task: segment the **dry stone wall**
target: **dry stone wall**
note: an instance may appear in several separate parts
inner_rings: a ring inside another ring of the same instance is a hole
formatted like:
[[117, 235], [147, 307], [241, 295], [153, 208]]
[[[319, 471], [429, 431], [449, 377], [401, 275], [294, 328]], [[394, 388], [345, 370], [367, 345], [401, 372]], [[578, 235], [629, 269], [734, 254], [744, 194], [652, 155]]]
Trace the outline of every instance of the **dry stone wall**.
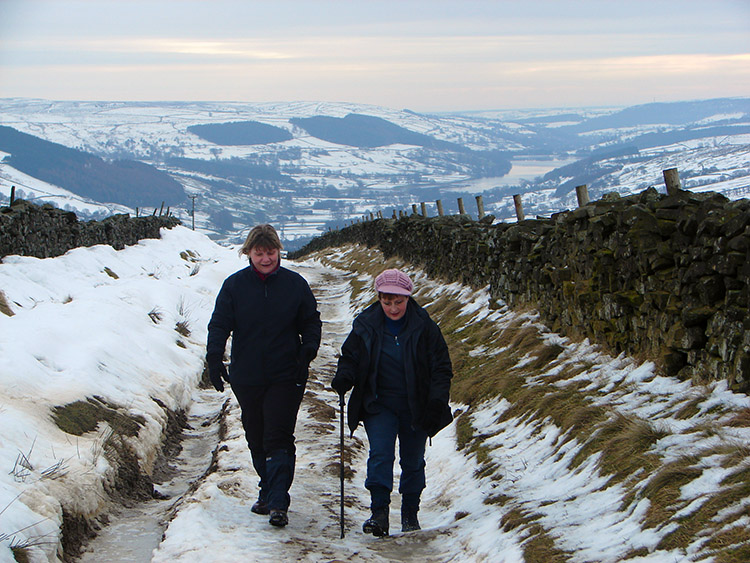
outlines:
[[651, 188], [639, 194], [621, 198], [615, 193], [581, 207], [545, 218], [494, 224], [491, 215], [478, 222], [464, 216], [426, 218], [419, 215], [362, 222], [318, 237], [292, 256], [301, 256], [318, 249], [349, 243], [360, 243], [381, 249], [387, 256], [397, 255], [424, 268], [429, 274], [479, 287], [489, 286], [493, 297], [503, 300], [513, 307], [534, 306], [554, 330], [572, 336], [587, 337], [615, 352], [653, 359], [664, 373], [700, 382], [725, 378], [733, 389], [750, 392], [750, 331], [748, 283], [750, 276], [750, 200], [731, 201], [717, 193], [694, 194], [683, 190], [668, 196]]
[[102, 244], [107, 244], [119, 250], [144, 238], [160, 238], [159, 232], [162, 227], [171, 228], [181, 223], [177, 218], [164, 216], [160, 217], [152, 216], [133, 218], [125, 214], [115, 215], [100, 221], [80, 222], [75, 213], [61, 210], [49, 205], [38, 206], [24, 200], [16, 199], [11, 206], [0, 208], [0, 258], [9, 255], [23, 255], [44, 258], [62, 255], [72, 248]]

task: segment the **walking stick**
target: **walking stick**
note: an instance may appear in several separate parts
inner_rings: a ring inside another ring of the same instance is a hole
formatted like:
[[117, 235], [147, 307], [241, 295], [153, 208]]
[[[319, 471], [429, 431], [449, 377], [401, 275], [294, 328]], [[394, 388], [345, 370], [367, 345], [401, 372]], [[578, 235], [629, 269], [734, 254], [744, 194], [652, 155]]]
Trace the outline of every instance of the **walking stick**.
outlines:
[[344, 395], [340, 393], [339, 397], [340, 411], [340, 487], [340, 519], [341, 539], [345, 537], [344, 501], [344, 408], [345, 404]]

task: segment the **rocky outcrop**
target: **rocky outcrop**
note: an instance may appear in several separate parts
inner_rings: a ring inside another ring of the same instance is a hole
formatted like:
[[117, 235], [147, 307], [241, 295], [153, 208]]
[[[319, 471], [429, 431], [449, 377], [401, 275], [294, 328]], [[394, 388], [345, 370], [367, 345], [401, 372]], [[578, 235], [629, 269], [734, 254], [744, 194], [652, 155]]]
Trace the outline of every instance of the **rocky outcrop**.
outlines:
[[170, 216], [150, 216], [133, 218], [125, 214], [114, 215], [100, 221], [80, 222], [75, 213], [61, 210], [48, 204], [37, 206], [24, 200], [15, 200], [11, 206], [0, 208], [0, 258], [10, 254], [33, 256], [40, 258], [59, 256], [73, 248], [101, 244], [107, 244], [119, 250], [144, 238], [158, 238], [161, 227], [170, 228], [180, 224], [179, 220]]
[[748, 283], [750, 276], [750, 200], [731, 201], [716, 193], [694, 194], [683, 190], [668, 196], [651, 188], [639, 194], [621, 198], [616, 193], [572, 211], [555, 214], [550, 218], [495, 224], [491, 216], [477, 222], [465, 216], [426, 218], [418, 215], [359, 223], [318, 237], [294, 255], [299, 256], [318, 249], [352, 242], [363, 243], [422, 266], [428, 273], [480, 287], [489, 285], [491, 294], [514, 307], [534, 306], [556, 332], [586, 338], [605, 345], [610, 351], [653, 359], [664, 373], [699, 382], [725, 378], [733, 389], [750, 392], [750, 329]]

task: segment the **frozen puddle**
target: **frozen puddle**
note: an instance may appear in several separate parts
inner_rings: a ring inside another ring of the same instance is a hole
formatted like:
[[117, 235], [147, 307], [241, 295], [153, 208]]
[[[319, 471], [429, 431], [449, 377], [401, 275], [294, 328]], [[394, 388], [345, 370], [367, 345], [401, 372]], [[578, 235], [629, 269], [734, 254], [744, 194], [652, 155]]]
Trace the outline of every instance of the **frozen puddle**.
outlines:
[[87, 546], [78, 560], [83, 563], [95, 563], [146, 562], [151, 560], [153, 550], [160, 544], [171, 512], [192, 484], [203, 475], [210, 465], [213, 451], [218, 444], [219, 418], [226, 397], [211, 390], [198, 390], [188, 413], [187, 426], [182, 435], [180, 455], [168, 461], [174, 472], [169, 481], [153, 485], [155, 490], [164, 496], [166, 500], [156, 500], [140, 503], [132, 508], [122, 508], [120, 512], [113, 514], [109, 525], [101, 529], [96, 537]]

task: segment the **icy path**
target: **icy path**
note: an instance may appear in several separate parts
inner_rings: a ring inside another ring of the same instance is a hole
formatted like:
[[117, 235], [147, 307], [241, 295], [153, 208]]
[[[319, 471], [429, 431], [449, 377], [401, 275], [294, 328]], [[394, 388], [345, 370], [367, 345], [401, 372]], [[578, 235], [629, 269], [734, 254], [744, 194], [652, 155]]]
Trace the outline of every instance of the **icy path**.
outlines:
[[[381, 539], [362, 534], [361, 525], [368, 515], [369, 499], [363, 486], [366, 459], [365, 434], [360, 428], [353, 439], [346, 432], [346, 441], [353, 477], [346, 482], [346, 538], [340, 539], [339, 508], [338, 447], [339, 435], [337, 397], [327, 387], [336, 362], [336, 354], [351, 326], [349, 274], [328, 269], [316, 264], [303, 263], [291, 265], [308, 279], [318, 299], [323, 321], [323, 345], [312, 367], [311, 378], [297, 424], [297, 470], [291, 491], [290, 524], [280, 530], [269, 525], [267, 517], [251, 513], [250, 508], [257, 496], [257, 478], [253, 470], [239, 419], [239, 409], [231, 393], [227, 421], [228, 431], [218, 455], [218, 467], [185, 500], [166, 531], [164, 540], [153, 555], [153, 562], [320, 561], [462, 561], [479, 559], [462, 541], [451, 540], [451, 527], [456, 521], [445, 493], [472, 496], [471, 487], [451, 486], [451, 482], [465, 484], [472, 470], [455, 450], [452, 428], [438, 436], [428, 454], [433, 458], [443, 450], [449, 458], [428, 460], [428, 485], [420, 517], [424, 531], [406, 534], [400, 534], [398, 494], [394, 494], [391, 512], [391, 538]], [[431, 477], [440, 472], [440, 485], [430, 489]]]
[[163, 496], [164, 500], [155, 500], [124, 509], [113, 517], [111, 523], [100, 531], [78, 560], [82, 563], [98, 563], [105, 561], [112, 563], [149, 561], [153, 551], [161, 542], [166, 523], [176, 503], [187, 491], [189, 486], [204, 474], [210, 463], [213, 449], [217, 446], [220, 414], [225, 399], [216, 393], [197, 390], [195, 394], [195, 400], [188, 414], [187, 427], [183, 434], [180, 454], [169, 463], [173, 473], [167, 482], [155, 485], [155, 489]]

